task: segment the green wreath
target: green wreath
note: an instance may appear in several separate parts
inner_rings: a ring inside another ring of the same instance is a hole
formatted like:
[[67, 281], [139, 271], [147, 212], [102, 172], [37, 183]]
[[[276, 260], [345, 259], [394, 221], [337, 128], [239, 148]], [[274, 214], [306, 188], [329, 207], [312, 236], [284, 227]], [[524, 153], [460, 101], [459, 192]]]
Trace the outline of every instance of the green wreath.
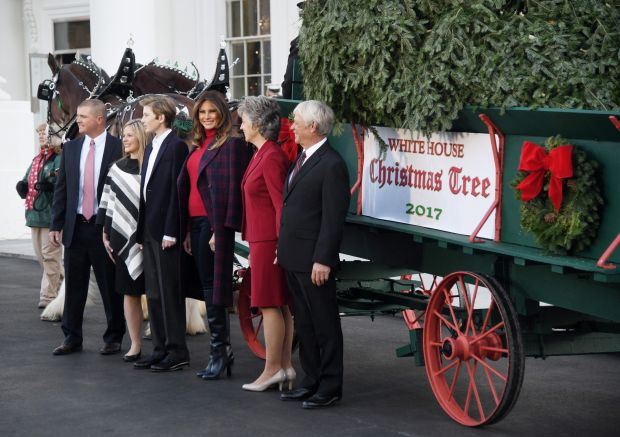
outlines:
[[[550, 253], [562, 255], [578, 253], [586, 249], [593, 243], [600, 225], [600, 216], [599, 212], [604, 203], [596, 176], [598, 165], [596, 161], [589, 159], [584, 151], [573, 146], [572, 158], [573, 168], [573, 176], [563, 182], [563, 197], [560, 209], [556, 212], [548, 195], [549, 173], [545, 175], [543, 188], [539, 195], [533, 199], [526, 202], [521, 199], [521, 191], [515, 188], [527, 176], [527, 172], [519, 172], [511, 185], [515, 189], [517, 199], [521, 200], [520, 213], [520, 226], [526, 231], [533, 233], [536, 242]], [[545, 145], [547, 153], [559, 146], [568, 144], [567, 140], [558, 136], [547, 138]]]

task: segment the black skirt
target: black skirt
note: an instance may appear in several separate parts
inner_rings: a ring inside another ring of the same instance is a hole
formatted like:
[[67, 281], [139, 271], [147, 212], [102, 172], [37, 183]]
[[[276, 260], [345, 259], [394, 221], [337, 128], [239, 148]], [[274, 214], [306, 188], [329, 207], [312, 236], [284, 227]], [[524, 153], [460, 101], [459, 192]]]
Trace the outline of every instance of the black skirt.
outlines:
[[135, 281], [130, 275], [126, 265], [123, 260], [115, 256], [115, 290], [120, 294], [124, 295], [139, 296], [145, 293], [144, 278], [144, 274], [141, 274]]

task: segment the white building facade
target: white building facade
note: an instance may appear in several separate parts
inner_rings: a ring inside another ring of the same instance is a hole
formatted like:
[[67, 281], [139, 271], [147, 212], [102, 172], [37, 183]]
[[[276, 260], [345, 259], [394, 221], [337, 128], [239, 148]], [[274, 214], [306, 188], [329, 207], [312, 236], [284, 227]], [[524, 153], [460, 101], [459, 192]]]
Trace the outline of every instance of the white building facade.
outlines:
[[145, 64], [157, 58], [160, 63], [172, 62], [191, 71], [190, 63], [194, 62], [203, 79], [210, 80], [215, 72], [216, 60], [221, 41], [225, 41], [230, 63], [239, 59], [231, 71], [231, 93], [233, 97], [263, 94], [268, 83], [281, 83], [285, 72], [290, 42], [298, 34], [299, 26], [298, 0], [0, 0], [0, 50], [2, 54], [0, 65], [0, 135], [5, 139], [0, 147], [3, 159], [0, 165], [0, 200], [3, 206], [0, 218], [7, 226], [0, 233], [0, 239], [19, 238], [30, 234], [23, 224], [23, 201], [17, 197], [13, 186], [23, 175], [37, 147], [34, 132], [35, 125], [44, 120], [45, 105], [35, 99], [37, 86], [42, 80], [52, 78], [47, 62], [47, 54], [51, 53], [64, 62], [69, 62], [77, 51], [91, 55], [93, 61], [111, 75], [116, 72], [128, 40], [132, 39], [137, 62]]

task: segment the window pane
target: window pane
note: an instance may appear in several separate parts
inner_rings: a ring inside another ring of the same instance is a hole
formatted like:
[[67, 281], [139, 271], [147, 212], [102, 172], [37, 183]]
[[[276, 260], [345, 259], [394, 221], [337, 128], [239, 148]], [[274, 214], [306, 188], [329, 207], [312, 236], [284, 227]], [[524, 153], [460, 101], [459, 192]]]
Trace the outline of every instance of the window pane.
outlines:
[[260, 4], [259, 21], [259, 31], [261, 35], [270, 34], [270, 0], [259, 0]]
[[229, 36], [233, 37], [237, 37], [241, 36], [241, 12], [240, 8], [241, 6], [239, 0], [235, 0], [228, 3], [228, 19], [229, 27], [228, 32]]
[[260, 42], [256, 41], [257, 42], [247, 42], [247, 74], [261, 74], [261, 63]]
[[257, 25], [257, 0], [243, 0], [243, 36], [253, 36], [258, 34]]
[[246, 95], [245, 90], [245, 79], [246, 78], [243, 77], [239, 78], [233, 78], [232, 81], [232, 91], [233, 99], [238, 99]]
[[251, 95], [256, 96], [260, 94], [261, 94], [261, 78], [259, 77], [248, 77], [248, 94], [246, 95]]
[[232, 58], [231, 62], [234, 62], [238, 57], [240, 61], [234, 66], [231, 72], [232, 75], [236, 76], [245, 75], [245, 60], [244, 49], [244, 45], [241, 41], [241, 43], [232, 43]]
[[64, 50], [84, 48], [90, 48], [90, 21], [73, 21], [71, 22], [60, 22], [54, 23], [54, 40], [55, 50]]
[[269, 40], [265, 41], [263, 41], [263, 74], [267, 74], [271, 73], [271, 45]]
[[267, 87], [271, 82], [271, 76], [267, 75], [263, 77], [263, 84], [262, 91], [263, 89], [263, 94], [267, 95]]

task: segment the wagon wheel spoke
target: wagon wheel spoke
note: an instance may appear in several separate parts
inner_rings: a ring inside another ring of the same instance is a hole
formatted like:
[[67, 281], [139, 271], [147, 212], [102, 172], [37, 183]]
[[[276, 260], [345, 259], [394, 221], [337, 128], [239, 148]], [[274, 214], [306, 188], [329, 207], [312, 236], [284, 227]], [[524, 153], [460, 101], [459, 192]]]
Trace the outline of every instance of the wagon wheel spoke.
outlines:
[[499, 405], [500, 400], [498, 396], [495, 388], [495, 384], [494, 384], [487, 368], [483, 366], [483, 370], [487, 379], [493, 398], [496, 406]]
[[450, 364], [440, 369], [439, 371], [435, 372], [435, 375], [438, 376], [443, 374], [460, 363], [460, 361], [459, 360], [455, 360]]
[[482, 346], [481, 349], [484, 350], [491, 352], [498, 352], [502, 354], [507, 355], [509, 352], [509, 350], [505, 348], [501, 348], [489, 346]]
[[[464, 301], [466, 312], [468, 317], [466, 322], [465, 327], [464, 335], [467, 335], [469, 329], [469, 325], [470, 305], [467, 286], [464, 284], [462, 276], [461, 278], [460, 276], [456, 284], [457, 292], [459, 296], [461, 301]], [[463, 302], [461, 302], [461, 306], [462, 304]]]
[[493, 373], [505, 382], [507, 382], [507, 377], [496, 370], [483, 360], [475, 355], [473, 355], [473, 358], [479, 363], [486, 369], [487, 369]]
[[483, 322], [483, 324], [480, 330], [480, 332], [484, 332], [484, 331], [489, 322], [491, 313], [494, 307], [495, 302], [493, 298], [491, 301]]
[[458, 326], [458, 321], [456, 317], [450, 300], [448, 297], [449, 295], [445, 288], [443, 288], [442, 291], [447, 301], [447, 305], [453, 321], [454, 323], [454, 328], [453, 328], [456, 332], [457, 334], [461, 334], [460, 328]]
[[496, 325], [474, 339], [471, 343], [472, 344], [476, 343], [483, 339], [487, 337], [498, 329], [502, 327], [506, 324], [502, 321], [497, 324]]
[[263, 321], [263, 318], [261, 317], [258, 324], [255, 329], [254, 338], [255, 341], [257, 339], [261, 329]]
[[462, 362], [463, 361], [457, 360], [458, 364], [454, 374], [450, 388], [449, 395], [448, 399], [453, 399], [454, 395], [454, 392], [459, 375]]
[[447, 327], [453, 331], [460, 332], [456, 326], [455, 326], [451, 323], [438, 312], [439, 311], [434, 310], [433, 313], [433, 314], [441, 320]]
[[480, 280], [476, 279], [474, 287], [473, 295], [469, 305], [468, 320], [468, 324], [471, 328], [472, 335], [477, 335], [473, 321], [473, 316], [475, 307], [475, 303], [477, 296], [479, 288], [479, 281]]
[[[477, 385], [475, 381], [476, 363], [466, 362], [466, 366], [470, 379], [470, 386], [472, 389], [481, 420], [484, 421], [485, 417], [484, 410], [480, 398]], [[467, 414], [468, 409], [464, 410]]]

